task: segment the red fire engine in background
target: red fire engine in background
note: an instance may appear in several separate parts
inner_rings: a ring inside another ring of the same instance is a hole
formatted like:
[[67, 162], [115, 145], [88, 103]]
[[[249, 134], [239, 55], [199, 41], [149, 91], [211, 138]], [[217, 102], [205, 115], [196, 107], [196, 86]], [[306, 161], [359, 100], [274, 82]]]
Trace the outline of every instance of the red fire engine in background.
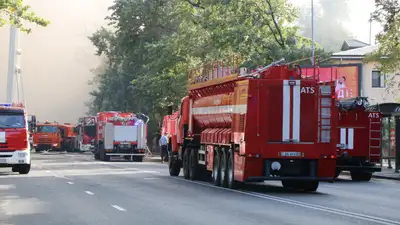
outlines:
[[328, 84], [318, 84], [318, 77], [306, 78], [301, 77], [301, 69], [291, 69], [286, 65], [279, 65], [280, 61], [248, 74], [242, 73], [238, 76], [238, 69], [231, 75], [232, 67], [225, 67], [222, 71], [219, 62], [212, 64], [220, 66], [205, 75], [197, 76], [196, 81], [188, 86], [188, 95], [182, 99], [178, 118], [172, 117], [173, 122], [168, 125], [169, 117], [164, 118], [164, 126], [176, 124], [176, 128], [171, 130], [172, 151], [169, 162], [169, 172], [171, 176], [178, 176], [182, 167], [184, 179], [201, 179], [210, 175], [214, 185], [232, 188], [239, 184], [249, 181], [281, 180], [284, 187], [313, 191], [317, 190], [320, 180], [334, 181], [336, 162], [336, 117], [331, 115], [337, 115], [334, 94], [335, 88], [332, 81]]
[[77, 145], [76, 143], [77, 148], [81, 151], [90, 151], [90, 150], [94, 151], [94, 146], [96, 135], [96, 117], [94, 116], [88, 116], [86, 117], [80, 118], [78, 124], [75, 129], [75, 133], [77, 133]]
[[381, 172], [381, 137], [382, 117], [380, 112], [369, 110], [369, 103], [367, 97], [357, 97], [338, 101], [337, 106], [339, 110], [338, 115], [338, 127], [337, 131], [340, 138], [339, 139], [337, 153], [337, 177], [341, 171], [350, 171], [352, 180], [361, 181], [369, 181], [372, 176], [372, 172]]
[[18, 172], [21, 174], [27, 174], [30, 172], [31, 164], [30, 150], [29, 137], [29, 130], [28, 117], [25, 109], [22, 104], [0, 104], [0, 167], [12, 167], [12, 172]]
[[124, 158], [139, 162], [143, 161], [143, 158], [147, 149], [147, 127], [148, 117], [142, 114], [125, 113], [109, 111], [107, 112], [98, 112], [96, 118], [96, 134], [94, 154], [95, 158], [104, 161], [109, 161], [111, 156], [124, 156]]

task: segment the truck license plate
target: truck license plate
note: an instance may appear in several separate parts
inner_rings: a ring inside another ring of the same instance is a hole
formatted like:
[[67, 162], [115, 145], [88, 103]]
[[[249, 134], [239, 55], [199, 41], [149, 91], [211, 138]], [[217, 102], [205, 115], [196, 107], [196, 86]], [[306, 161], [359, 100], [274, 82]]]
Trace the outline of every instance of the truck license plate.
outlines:
[[299, 152], [281, 152], [281, 156], [292, 157], [302, 157], [303, 155], [303, 153]]

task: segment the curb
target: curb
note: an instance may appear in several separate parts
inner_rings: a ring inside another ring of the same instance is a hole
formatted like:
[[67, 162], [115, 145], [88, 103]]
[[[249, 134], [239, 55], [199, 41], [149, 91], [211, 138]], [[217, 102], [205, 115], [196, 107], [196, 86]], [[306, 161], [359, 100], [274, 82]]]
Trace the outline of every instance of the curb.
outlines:
[[[398, 177], [393, 177], [378, 175], [374, 175], [373, 173], [372, 177], [378, 179], [382, 179], [391, 180], [400, 181], [400, 176]], [[346, 171], [344, 171], [340, 174], [349, 175], [350, 177], [350, 172]]]

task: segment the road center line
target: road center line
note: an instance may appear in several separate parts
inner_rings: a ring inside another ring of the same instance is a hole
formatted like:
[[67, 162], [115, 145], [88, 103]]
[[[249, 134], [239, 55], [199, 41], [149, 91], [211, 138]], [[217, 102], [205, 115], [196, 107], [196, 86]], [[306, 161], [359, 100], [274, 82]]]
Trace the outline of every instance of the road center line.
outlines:
[[120, 211], [127, 211], [125, 209], [117, 205], [111, 205], [112, 207]]
[[72, 182], [66, 182], [69, 184], [75, 184]]
[[177, 180], [178, 180], [196, 184], [227, 191], [234, 192], [255, 197], [261, 198], [278, 202], [284, 203], [301, 207], [306, 208], [312, 209], [338, 215], [345, 216], [362, 220], [373, 222], [380, 224], [389, 225], [400, 225], [400, 221], [395, 221], [363, 214], [355, 213], [338, 209], [331, 208], [323, 206], [292, 200], [287, 198], [277, 197], [271, 195], [256, 193], [224, 188], [205, 183], [194, 181], [184, 179], [176, 177], [170, 177]]
[[84, 192], [90, 195], [94, 195], [95, 194], [89, 191], [86, 191]]

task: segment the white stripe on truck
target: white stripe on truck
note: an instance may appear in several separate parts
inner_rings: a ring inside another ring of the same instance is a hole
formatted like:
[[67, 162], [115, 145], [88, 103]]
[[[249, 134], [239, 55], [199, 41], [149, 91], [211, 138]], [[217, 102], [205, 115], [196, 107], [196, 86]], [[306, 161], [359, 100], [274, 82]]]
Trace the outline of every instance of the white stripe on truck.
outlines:
[[[295, 85], [291, 86], [289, 84], [289, 80], [283, 80], [283, 108], [282, 113], [283, 117], [282, 126], [282, 141], [286, 141], [291, 139], [294, 141], [300, 141], [300, 91], [301, 89], [300, 84], [300, 80], [294, 80], [290, 82], [295, 82]], [[290, 137], [290, 126], [292, 126], [292, 137]], [[290, 104], [291, 98], [293, 98], [293, 105]], [[293, 89], [293, 94], [291, 97], [291, 89]], [[292, 115], [292, 121], [290, 121], [290, 115]]]

